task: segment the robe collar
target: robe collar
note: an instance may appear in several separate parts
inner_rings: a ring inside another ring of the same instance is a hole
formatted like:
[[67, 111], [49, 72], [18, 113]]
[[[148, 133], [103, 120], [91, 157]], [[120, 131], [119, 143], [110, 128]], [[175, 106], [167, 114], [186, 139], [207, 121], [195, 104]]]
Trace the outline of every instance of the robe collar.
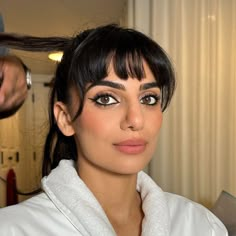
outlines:
[[[42, 179], [42, 188], [54, 204], [83, 236], [98, 235], [115, 236], [116, 234], [103, 209], [95, 197], [78, 175], [74, 166], [74, 162], [70, 160], [62, 160], [59, 164], [57, 168], [53, 169], [50, 174]], [[143, 172], [139, 172], [137, 180], [137, 189], [140, 193], [142, 201], [142, 206], [144, 214], [144, 218], [142, 224], [142, 236], [169, 236], [169, 213], [164, 193], [148, 175]]]

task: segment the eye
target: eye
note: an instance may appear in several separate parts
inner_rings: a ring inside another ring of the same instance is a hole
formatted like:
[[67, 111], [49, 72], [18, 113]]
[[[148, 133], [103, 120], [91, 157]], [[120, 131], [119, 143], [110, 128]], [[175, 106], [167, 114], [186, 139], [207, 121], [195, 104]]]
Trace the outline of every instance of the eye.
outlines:
[[149, 94], [150, 95], [146, 95], [142, 97], [140, 101], [141, 103], [141, 104], [154, 106], [154, 105], [158, 104], [160, 100], [160, 96], [159, 95]]
[[112, 95], [108, 94], [101, 94], [99, 95], [99, 94], [97, 95], [93, 98], [91, 98], [92, 101], [98, 105], [105, 106], [107, 106], [119, 103], [117, 99], [115, 99]]

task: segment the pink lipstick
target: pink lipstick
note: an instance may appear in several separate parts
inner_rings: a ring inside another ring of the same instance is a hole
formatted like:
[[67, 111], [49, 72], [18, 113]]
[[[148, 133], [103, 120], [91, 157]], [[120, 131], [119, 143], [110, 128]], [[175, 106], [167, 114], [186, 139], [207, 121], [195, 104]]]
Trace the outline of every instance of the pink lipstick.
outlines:
[[114, 144], [115, 148], [119, 151], [126, 154], [138, 154], [143, 153], [146, 147], [147, 142], [141, 139], [129, 139], [131, 140], [127, 140]]

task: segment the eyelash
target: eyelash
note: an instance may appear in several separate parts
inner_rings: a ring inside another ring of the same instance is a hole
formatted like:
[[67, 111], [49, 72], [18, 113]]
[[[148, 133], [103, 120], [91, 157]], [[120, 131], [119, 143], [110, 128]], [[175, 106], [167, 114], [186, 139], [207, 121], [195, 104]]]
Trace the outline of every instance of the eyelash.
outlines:
[[[98, 94], [93, 97], [94, 98], [88, 98], [93, 101], [96, 105], [106, 107], [106, 106], [110, 106], [116, 104], [120, 103], [119, 102], [112, 94], [106, 93]], [[159, 103], [161, 99], [160, 96], [161, 95], [151, 93], [150, 94], [146, 94], [143, 96], [142, 96], [140, 100], [141, 104], [149, 106], [154, 106]], [[151, 98], [156, 100], [151, 104], [146, 104], [142, 101], [145, 99], [148, 99], [146, 98]], [[103, 98], [108, 98], [110, 103], [105, 103], [98, 100]], [[110, 100], [111, 99], [114, 101], [110, 102]]]
[[[103, 107], [113, 105], [119, 103], [119, 101], [115, 98], [114, 97], [114, 96], [108, 93], [103, 93], [105, 94], [99, 94], [95, 95], [95, 97], [94, 98], [90, 98], [90, 100], [92, 100], [95, 104], [101, 106], [105, 106]], [[101, 98], [107, 98], [111, 99], [111, 97], [114, 101], [112, 103], [106, 104], [108, 103], [103, 103], [98, 101], [99, 99], [103, 99]]]
[[[142, 105], [143, 104], [149, 106], [153, 106], [157, 105], [160, 101], [161, 99], [159, 94], [154, 94], [150, 93], [152, 94], [145, 94], [140, 100]], [[147, 99], [145, 98], [151, 98], [155, 99], [154, 103], [150, 104], [146, 104], [142, 102], [143, 99]]]

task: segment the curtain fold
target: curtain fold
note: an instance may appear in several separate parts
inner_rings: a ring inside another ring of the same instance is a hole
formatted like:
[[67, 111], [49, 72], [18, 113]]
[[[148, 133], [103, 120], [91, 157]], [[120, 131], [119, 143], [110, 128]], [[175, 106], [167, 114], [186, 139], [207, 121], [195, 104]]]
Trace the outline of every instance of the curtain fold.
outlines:
[[161, 185], [163, 189], [183, 195], [210, 207], [215, 201], [223, 189], [236, 196], [236, 137], [236, 98], [235, 94], [236, 88], [236, 0], [231, 0], [128, 0], [128, 26], [133, 27], [148, 34], [166, 50], [174, 64], [177, 78], [177, 89], [171, 105], [164, 114], [164, 121], [157, 149], [148, 171], [157, 183]]

